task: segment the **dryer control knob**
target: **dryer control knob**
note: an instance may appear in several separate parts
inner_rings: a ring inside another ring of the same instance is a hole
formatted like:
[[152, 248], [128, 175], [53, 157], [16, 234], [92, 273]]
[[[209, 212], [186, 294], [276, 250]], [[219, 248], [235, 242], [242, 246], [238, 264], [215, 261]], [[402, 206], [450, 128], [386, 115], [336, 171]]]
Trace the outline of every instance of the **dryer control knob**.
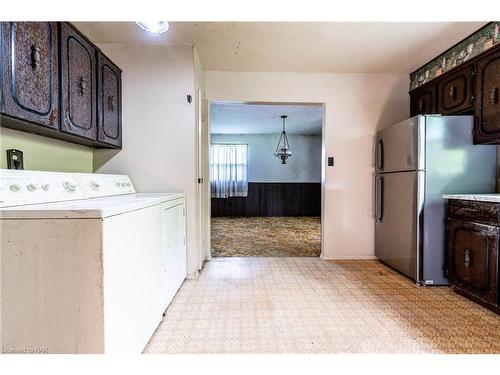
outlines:
[[89, 183], [91, 189], [95, 191], [98, 191], [100, 186], [97, 182], [93, 181], [91, 183], [90, 181], [90, 185]]
[[37, 187], [33, 184], [29, 184], [28, 186], [27, 184], [27, 189], [31, 192], [35, 192], [37, 189]]
[[9, 186], [9, 187], [11, 191], [17, 193], [15, 192], [19, 192], [21, 189], [21, 187], [20, 186], [16, 184], [13, 184]]
[[49, 190], [50, 186], [49, 184], [44, 184], [41, 186], [42, 190], [47, 191]]
[[69, 182], [65, 182], [63, 185], [66, 190], [71, 193], [75, 191], [76, 189], [76, 185], [73, 184]]

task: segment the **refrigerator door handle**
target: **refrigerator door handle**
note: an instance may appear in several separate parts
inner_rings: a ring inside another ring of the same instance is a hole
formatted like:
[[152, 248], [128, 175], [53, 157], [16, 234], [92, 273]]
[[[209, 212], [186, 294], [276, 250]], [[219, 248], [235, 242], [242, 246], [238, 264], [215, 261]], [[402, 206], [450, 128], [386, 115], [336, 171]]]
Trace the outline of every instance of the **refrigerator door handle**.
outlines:
[[375, 210], [376, 222], [378, 223], [382, 222], [383, 216], [383, 176], [377, 176], [376, 179], [376, 197]]
[[376, 154], [376, 168], [379, 172], [380, 171], [383, 169], [384, 159], [383, 141], [380, 137], [377, 141]]

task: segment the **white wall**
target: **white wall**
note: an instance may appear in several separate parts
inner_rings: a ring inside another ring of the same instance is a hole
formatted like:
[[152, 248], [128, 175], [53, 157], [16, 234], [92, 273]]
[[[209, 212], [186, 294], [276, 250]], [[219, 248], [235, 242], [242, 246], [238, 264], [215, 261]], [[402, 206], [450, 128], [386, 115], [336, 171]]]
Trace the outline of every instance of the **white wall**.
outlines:
[[208, 100], [233, 101], [284, 102], [308, 102], [325, 103], [325, 120], [324, 139], [327, 156], [335, 156], [335, 167], [325, 167], [324, 174], [325, 197], [324, 195], [323, 258], [368, 258], [374, 256], [374, 224], [372, 208], [373, 158], [373, 139], [377, 130], [408, 117], [409, 113], [409, 99], [408, 95], [409, 79], [407, 75], [357, 74], [276, 73], [272, 72], [223, 72], [207, 71], [205, 75]]
[[139, 192], [181, 191], [187, 195], [187, 224], [188, 272], [193, 276], [199, 266], [196, 212], [196, 151], [195, 100], [190, 105], [185, 97], [189, 94], [195, 99], [195, 91], [194, 52], [192, 47], [175, 47], [122, 44], [101, 44], [100, 48], [123, 70], [123, 147], [122, 151], [104, 150], [96, 150], [94, 156], [94, 168], [96, 172], [129, 174]]
[[283, 165], [279, 159], [274, 156], [274, 154], [280, 134], [212, 134], [211, 139], [212, 143], [241, 143], [248, 144], [248, 182], [321, 182], [321, 150], [322, 144], [321, 136], [315, 135], [296, 135], [292, 134], [288, 135], [292, 156], [288, 159], [287, 164]]

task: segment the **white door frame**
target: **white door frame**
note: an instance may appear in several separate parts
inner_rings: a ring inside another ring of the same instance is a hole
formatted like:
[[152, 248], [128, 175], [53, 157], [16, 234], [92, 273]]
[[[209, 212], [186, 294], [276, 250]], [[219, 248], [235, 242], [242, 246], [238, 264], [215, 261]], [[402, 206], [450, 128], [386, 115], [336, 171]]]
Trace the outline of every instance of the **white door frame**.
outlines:
[[196, 126], [197, 158], [197, 223], [198, 244], [199, 250], [198, 268], [201, 269], [205, 260], [211, 260], [210, 220], [210, 200], [209, 167], [209, 158], [210, 130], [208, 126], [208, 112], [209, 106], [202, 90], [198, 88], [197, 97]]
[[321, 180], [321, 248], [320, 259], [324, 255], [324, 231], [325, 225], [324, 221], [325, 213], [325, 187], [326, 157], [325, 134], [326, 112], [326, 103], [322, 102], [269, 102], [243, 101], [213, 100], [203, 99], [205, 117], [203, 116], [203, 134], [199, 134], [199, 141], [198, 145], [204, 158], [199, 158], [199, 163], [198, 170], [203, 172], [204, 177], [204, 184], [197, 184], [200, 186], [198, 195], [200, 204], [205, 207], [198, 212], [204, 217], [199, 221], [200, 225], [199, 230], [205, 241], [202, 252], [204, 256], [204, 260], [212, 260], [211, 249], [211, 197], [210, 186], [209, 163], [210, 137], [211, 132], [210, 115], [211, 105], [217, 103], [232, 103], [251, 104], [274, 105], [321, 105], [323, 109], [322, 130], [322, 143]]

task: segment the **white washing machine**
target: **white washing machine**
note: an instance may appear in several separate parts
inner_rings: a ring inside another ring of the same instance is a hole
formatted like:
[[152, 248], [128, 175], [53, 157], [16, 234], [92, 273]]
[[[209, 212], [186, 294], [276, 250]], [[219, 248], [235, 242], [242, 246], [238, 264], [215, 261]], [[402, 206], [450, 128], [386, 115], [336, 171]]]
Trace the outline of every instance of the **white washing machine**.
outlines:
[[120, 175], [80, 174], [0, 170], [1, 304], [0, 347], [18, 350], [39, 348], [50, 353], [141, 353], [160, 321], [165, 310], [186, 276], [186, 246], [185, 195], [178, 193], [141, 194], [136, 192], [128, 176]]

